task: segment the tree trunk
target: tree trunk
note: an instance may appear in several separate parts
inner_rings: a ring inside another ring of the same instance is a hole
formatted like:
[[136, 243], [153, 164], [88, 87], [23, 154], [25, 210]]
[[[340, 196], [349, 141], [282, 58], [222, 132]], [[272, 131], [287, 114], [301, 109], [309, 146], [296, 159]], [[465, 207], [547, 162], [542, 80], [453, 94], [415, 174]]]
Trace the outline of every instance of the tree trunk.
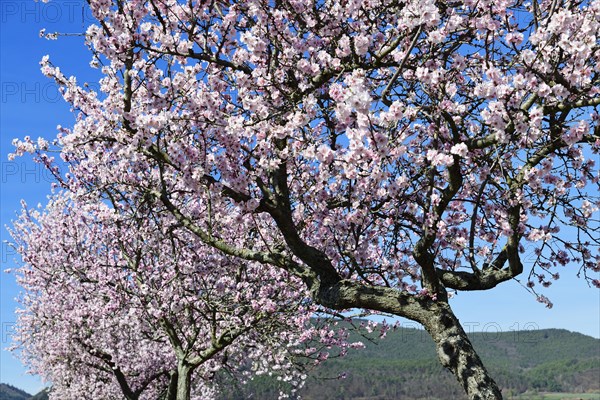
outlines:
[[172, 373], [165, 398], [167, 400], [189, 400], [191, 396], [191, 377], [194, 369], [190, 365], [183, 361], [178, 362], [177, 370]]
[[502, 393], [487, 371], [458, 320], [448, 304], [444, 302], [438, 302], [430, 314], [422, 323], [435, 342], [437, 354], [442, 365], [453, 373], [471, 400], [502, 400]]
[[178, 369], [177, 392], [176, 400], [189, 400], [191, 395], [191, 377], [193, 369], [190, 365], [185, 362], [179, 362]]

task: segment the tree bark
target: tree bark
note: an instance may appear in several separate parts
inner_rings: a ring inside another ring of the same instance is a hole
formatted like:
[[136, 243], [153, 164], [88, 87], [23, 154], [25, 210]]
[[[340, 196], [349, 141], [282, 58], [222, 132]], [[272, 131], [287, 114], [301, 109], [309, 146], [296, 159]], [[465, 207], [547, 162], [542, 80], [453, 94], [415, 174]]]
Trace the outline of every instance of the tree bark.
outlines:
[[178, 369], [177, 392], [176, 400], [189, 400], [191, 395], [191, 377], [193, 370], [192, 366], [191, 366], [185, 362], [179, 362]]
[[172, 373], [165, 398], [167, 400], [189, 400], [191, 396], [191, 378], [194, 368], [183, 360], [178, 362], [177, 370]]
[[444, 302], [438, 302], [427, 319], [421, 322], [434, 340], [438, 357], [442, 365], [454, 374], [470, 400], [502, 400], [502, 394], [496, 383], [491, 377], [472, 345], [461, 325], [448, 304]]

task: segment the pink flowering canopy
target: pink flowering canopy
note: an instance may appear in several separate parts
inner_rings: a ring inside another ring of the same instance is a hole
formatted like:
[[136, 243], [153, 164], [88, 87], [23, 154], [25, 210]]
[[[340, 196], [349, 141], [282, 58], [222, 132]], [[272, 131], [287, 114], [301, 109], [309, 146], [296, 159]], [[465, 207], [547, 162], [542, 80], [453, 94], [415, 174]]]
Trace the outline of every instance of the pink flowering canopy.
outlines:
[[80, 399], [82, 394], [95, 399], [164, 399], [171, 379], [183, 359], [193, 366], [191, 399], [212, 399], [222, 391], [221, 384], [230, 384], [236, 379], [242, 383], [265, 373], [278, 375], [292, 394], [304, 384], [306, 367], [318, 364], [329, 356], [331, 347], [337, 347], [333, 354], [344, 354], [349, 346], [358, 347], [360, 343], [347, 344], [345, 331], [314, 324], [310, 320], [316, 309], [306, 302], [306, 292], [298, 278], [250, 262], [238, 261], [210, 250], [195, 237], [175, 226], [159, 226], [150, 218], [128, 218], [116, 214], [106, 203], [75, 203], [69, 194], [53, 196], [44, 213], [27, 207], [11, 231], [25, 264], [18, 272], [18, 281], [26, 291], [21, 300], [16, 341], [22, 358], [34, 373], [40, 374], [52, 384], [51, 399]]
[[[600, 1], [409, 1], [376, 0], [266, 1], [87, 0], [98, 23], [89, 27], [85, 36], [92, 53], [91, 65], [102, 70], [100, 91], [91, 91], [44, 58], [41, 70], [57, 82], [79, 118], [72, 128], [61, 127], [57, 143], [70, 171], [59, 182], [82, 197], [91, 190], [112, 201], [118, 214], [134, 204], [150, 207], [156, 215], [167, 215], [206, 245], [233, 257], [275, 266], [300, 278], [316, 303], [334, 309], [360, 308], [404, 316], [423, 323], [439, 345], [440, 361], [453, 371], [471, 398], [499, 398], [499, 390], [480, 394], [473, 381], [487, 381], [485, 370], [467, 376], [460, 371], [474, 362], [458, 357], [462, 350], [448, 335], [466, 340], [447, 303], [447, 290], [486, 290], [523, 274], [540, 302], [552, 305], [534, 286], [558, 278], [557, 265], [577, 265], [582, 276], [598, 287], [600, 229], [597, 218], [599, 181], [595, 160], [600, 147], [599, 108], [600, 104], [599, 63]], [[44, 151], [47, 142], [17, 141], [17, 152], [38, 151], [42, 161], [61, 175]]]

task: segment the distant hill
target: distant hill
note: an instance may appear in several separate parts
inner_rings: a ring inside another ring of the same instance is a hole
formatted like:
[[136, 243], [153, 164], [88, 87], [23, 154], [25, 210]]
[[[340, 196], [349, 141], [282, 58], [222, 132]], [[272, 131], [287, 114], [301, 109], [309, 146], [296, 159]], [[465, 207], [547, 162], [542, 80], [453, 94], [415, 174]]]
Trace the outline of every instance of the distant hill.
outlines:
[[[326, 399], [331, 400], [373, 400], [396, 399], [408, 400], [425, 399], [466, 399], [454, 376], [440, 366], [436, 357], [433, 342], [426, 331], [415, 329], [400, 329], [388, 332], [387, 338], [371, 343], [364, 341], [366, 349], [351, 352], [347, 357], [329, 360], [311, 375], [301, 393], [304, 400]], [[548, 330], [476, 333], [470, 335], [474, 346], [492, 375], [503, 390], [505, 400], [526, 391], [583, 393], [588, 392], [600, 392], [600, 340], [577, 333], [555, 329]], [[277, 391], [271, 378], [261, 377], [251, 382], [247, 387], [239, 387], [227, 394], [221, 399], [240, 400], [250, 398], [277, 399]], [[347, 375], [347, 379], [337, 379], [342, 372]]]
[[13, 386], [8, 384], [0, 383], [0, 400], [48, 400], [48, 393], [44, 390], [33, 396]]
[[[307, 386], [304, 397], [308, 399], [326, 398], [375, 398], [378, 394], [382, 398], [418, 399], [425, 398], [432, 399], [465, 398], [454, 376], [440, 366], [436, 357], [433, 342], [425, 331], [418, 330], [401, 330], [387, 334], [388, 338], [366, 346], [365, 351], [354, 352], [346, 359], [335, 360], [318, 374], [324, 378], [326, 371], [348, 369], [348, 380], [315, 381]], [[539, 330], [535, 331], [496, 333], [476, 333], [470, 336], [474, 346], [507, 397], [530, 390], [546, 391], [585, 392], [592, 390], [600, 390], [600, 340], [563, 330]], [[343, 397], [335, 397], [337, 390], [345, 390], [347, 394]], [[356, 392], [349, 391], [354, 387], [358, 388]]]
[[43, 390], [41, 391], [35, 395], [29, 398], [28, 400], [48, 400], [49, 398], [49, 396], [47, 390]]
[[0, 383], [0, 400], [29, 400], [31, 397], [31, 395], [22, 390], [19, 389], [11, 385]]

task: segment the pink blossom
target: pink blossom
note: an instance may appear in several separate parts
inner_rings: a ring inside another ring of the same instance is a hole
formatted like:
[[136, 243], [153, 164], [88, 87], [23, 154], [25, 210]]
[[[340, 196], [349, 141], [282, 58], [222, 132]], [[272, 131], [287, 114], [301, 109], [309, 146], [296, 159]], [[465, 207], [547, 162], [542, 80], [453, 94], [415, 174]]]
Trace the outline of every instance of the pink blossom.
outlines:
[[455, 145], [450, 149], [450, 153], [453, 154], [457, 155], [463, 158], [467, 157], [468, 152], [468, 148], [466, 144], [464, 143], [460, 143]]
[[427, 151], [427, 159], [435, 166], [449, 166], [454, 163], [454, 159], [451, 155], [442, 153], [435, 150], [431, 149]]
[[523, 34], [519, 32], [510, 32], [512, 33], [508, 33], [505, 37], [506, 42], [510, 44], [520, 45], [522, 42], [524, 38]]

